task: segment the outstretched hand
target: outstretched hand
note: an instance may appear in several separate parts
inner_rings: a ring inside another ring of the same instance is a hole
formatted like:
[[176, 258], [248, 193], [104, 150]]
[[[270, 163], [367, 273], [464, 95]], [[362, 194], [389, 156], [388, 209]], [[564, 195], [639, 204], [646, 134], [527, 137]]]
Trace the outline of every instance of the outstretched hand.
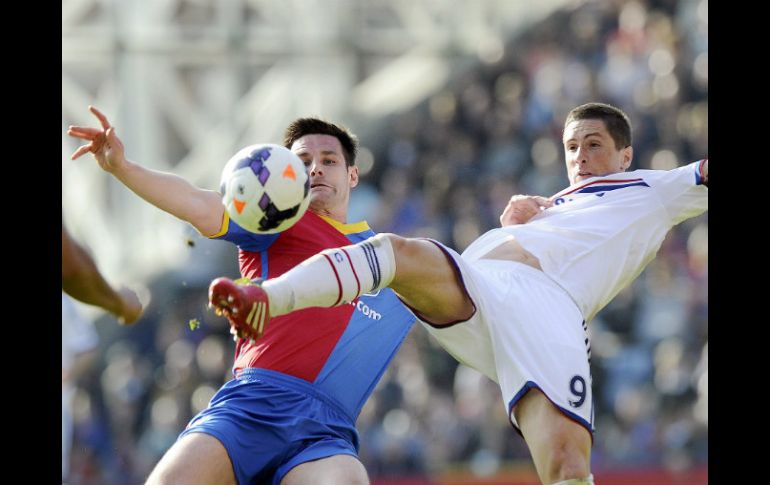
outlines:
[[121, 300], [121, 311], [117, 314], [118, 322], [122, 325], [129, 325], [134, 323], [141, 315], [143, 311], [142, 303], [136, 293], [132, 290], [123, 286], [118, 292]]
[[81, 146], [72, 154], [71, 159], [74, 160], [91, 151], [102, 169], [108, 172], [113, 172], [125, 162], [124, 151], [124, 147], [121, 141], [115, 133], [115, 129], [110, 124], [106, 116], [93, 106], [89, 106], [89, 109], [96, 117], [100, 121], [101, 129], [88, 127], [74, 126], [70, 126], [68, 130], [68, 135], [90, 142], [85, 145]]
[[515, 195], [509, 201], [500, 218], [501, 226], [505, 226], [523, 224], [527, 222], [533, 217], [537, 215], [544, 210], [552, 206], [553, 202], [549, 199], [541, 196]]

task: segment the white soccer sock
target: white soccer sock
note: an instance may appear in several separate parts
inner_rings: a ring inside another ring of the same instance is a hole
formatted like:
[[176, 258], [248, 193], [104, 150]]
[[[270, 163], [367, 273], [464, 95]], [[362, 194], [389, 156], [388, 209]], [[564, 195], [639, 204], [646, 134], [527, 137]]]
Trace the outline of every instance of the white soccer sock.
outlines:
[[308, 259], [279, 277], [265, 281], [262, 286], [269, 296], [270, 316], [277, 316], [308, 307], [331, 307], [349, 303], [363, 294], [387, 287], [395, 275], [395, 256], [388, 237], [384, 235], [377, 235], [357, 244], [333, 249], [328, 249]]
[[593, 476], [591, 473], [588, 477], [580, 479], [572, 479], [558, 482], [552, 485], [594, 485]]

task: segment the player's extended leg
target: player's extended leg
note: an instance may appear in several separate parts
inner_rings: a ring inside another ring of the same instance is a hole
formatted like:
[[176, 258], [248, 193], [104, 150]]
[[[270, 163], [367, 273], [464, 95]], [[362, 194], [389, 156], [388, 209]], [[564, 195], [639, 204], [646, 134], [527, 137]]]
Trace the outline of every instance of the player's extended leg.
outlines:
[[394, 279], [389, 285], [407, 305], [419, 312], [421, 316], [437, 326], [470, 318], [474, 311], [474, 306], [464, 287], [450, 256], [446, 255], [436, 244], [426, 239], [405, 238], [392, 234], [386, 234], [395, 254], [396, 268]]
[[145, 485], [172, 485], [176, 484], [199, 485], [237, 485], [230, 459], [224, 447], [219, 440], [205, 433], [189, 433], [177, 441], [163, 456], [150, 475]]
[[591, 436], [587, 429], [564, 415], [537, 389], [530, 389], [527, 393], [517, 404], [512, 411], [529, 448], [539, 476], [544, 484], [564, 483], [569, 484], [592, 485], [593, 481], [590, 472]]
[[349, 455], [336, 455], [327, 458], [303, 463], [290, 470], [281, 481], [281, 485], [336, 485], [340, 484], [353, 485], [369, 485], [369, 480], [366, 470], [359, 460]]
[[439, 325], [469, 318], [474, 310], [473, 304], [468, 296], [450, 259], [435, 243], [425, 239], [410, 239], [391, 234], [380, 234], [358, 244], [326, 250], [308, 259], [280, 277], [264, 281], [260, 286], [241, 286], [226, 278], [218, 278], [210, 284], [209, 297], [211, 305], [228, 317], [240, 335], [256, 339], [261, 336], [270, 317], [309, 307], [332, 307], [351, 302], [363, 294], [390, 286], [410, 306], [432, 323]]

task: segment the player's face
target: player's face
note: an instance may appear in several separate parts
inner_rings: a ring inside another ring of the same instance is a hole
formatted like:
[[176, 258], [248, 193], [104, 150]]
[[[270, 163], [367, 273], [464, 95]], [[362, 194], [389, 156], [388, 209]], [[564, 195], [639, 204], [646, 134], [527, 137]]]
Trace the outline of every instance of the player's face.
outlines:
[[632, 157], [632, 147], [627, 147], [618, 149], [614, 141], [606, 128], [604, 121], [593, 119], [585, 119], [571, 122], [565, 128], [563, 140], [568, 177], [571, 185], [591, 177], [602, 176], [625, 171], [629, 167]]
[[341, 145], [338, 139], [332, 135], [312, 134], [297, 139], [292, 145], [291, 150], [303, 160], [310, 176], [310, 209], [317, 213], [345, 218], [347, 210], [351, 188], [358, 184], [358, 166], [347, 167]]

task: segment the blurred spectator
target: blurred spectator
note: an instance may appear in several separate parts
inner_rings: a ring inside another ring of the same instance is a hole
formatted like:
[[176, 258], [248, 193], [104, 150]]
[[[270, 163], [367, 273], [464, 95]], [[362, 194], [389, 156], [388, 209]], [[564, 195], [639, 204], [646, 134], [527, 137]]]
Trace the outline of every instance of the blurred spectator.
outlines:
[[98, 337], [91, 321], [84, 317], [75, 307], [73, 300], [62, 291], [62, 454], [62, 482], [67, 482], [70, 468], [70, 450], [72, 443], [73, 423], [72, 406], [77, 386], [81, 378], [93, 365], [96, 355], [96, 348], [98, 344]]

